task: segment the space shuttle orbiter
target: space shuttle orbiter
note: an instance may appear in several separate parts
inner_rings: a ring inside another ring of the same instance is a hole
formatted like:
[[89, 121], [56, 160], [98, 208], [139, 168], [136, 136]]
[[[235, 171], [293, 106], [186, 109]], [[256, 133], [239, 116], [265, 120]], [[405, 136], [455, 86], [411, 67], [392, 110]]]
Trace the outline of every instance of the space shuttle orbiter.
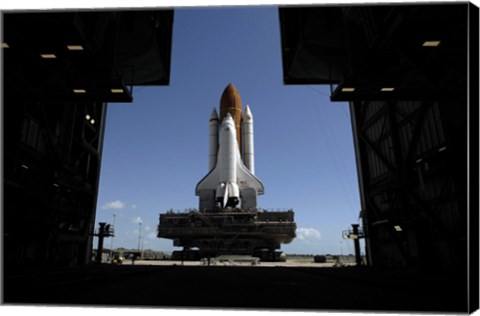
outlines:
[[214, 107], [210, 117], [209, 130], [209, 172], [196, 186], [195, 193], [200, 199], [200, 211], [217, 211], [227, 208], [240, 208], [245, 210], [257, 208], [257, 196], [264, 193], [263, 183], [254, 175], [254, 166], [253, 117], [248, 104], [243, 114], [240, 96], [236, 88], [230, 83], [223, 92], [220, 104], [220, 119]]

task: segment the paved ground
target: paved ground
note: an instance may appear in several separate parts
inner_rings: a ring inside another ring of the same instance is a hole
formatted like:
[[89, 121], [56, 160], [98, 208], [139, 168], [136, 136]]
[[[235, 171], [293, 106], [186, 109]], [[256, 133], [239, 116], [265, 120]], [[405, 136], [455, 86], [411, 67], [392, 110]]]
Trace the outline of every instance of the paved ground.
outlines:
[[134, 265], [126, 264], [117, 266], [103, 265], [44, 270], [40, 269], [27, 271], [6, 271], [4, 278], [4, 303], [9, 304], [115, 306], [174, 307], [207, 307], [282, 310], [390, 311], [414, 311], [467, 312], [466, 278], [446, 274], [420, 273], [403, 270], [385, 270], [350, 267], [341, 268], [294, 266], [262, 263], [258, 266], [243, 265], [227, 266], [204, 266], [194, 263], [171, 262], [170, 266], [163, 262], [138, 262]]
[[[332, 267], [336, 264], [332, 262], [324, 263], [317, 263], [305, 261], [297, 261], [293, 261], [281, 262], [260, 262], [257, 267], [324, 267]], [[205, 266], [206, 264], [200, 261], [185, 261], [182, 263], [181, 261], [159, 260], [136, 260], [133, 265], [158, 266], [177, 266], [181, 265], [188, 266]], [[234, 262], [233, 265], [236, 266], [240, 266], [244, 267], [248, 266], [255, 267], [251, 262]], [[214, 264], [212, 263], [213, 266], [229, 266], [233, 264], [225, 262], [218, 262]], [[123, 263], [125, 265], [132, 265], [132, 261], [129, 259], [125, 259]], [[355, 265], [354, 263], [349, 263], [345, 265], [351, 266]]]

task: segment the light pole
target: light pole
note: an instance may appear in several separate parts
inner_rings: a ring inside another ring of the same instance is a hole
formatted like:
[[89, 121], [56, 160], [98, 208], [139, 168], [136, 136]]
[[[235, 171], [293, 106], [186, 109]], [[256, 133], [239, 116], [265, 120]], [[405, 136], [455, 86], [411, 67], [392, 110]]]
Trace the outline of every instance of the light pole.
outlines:
[[[115, 236], [115, 235], [114, 233], [111, 237], [110, 250], [110, 260], [112, 259], [113, 251], [113, 240]], [[115, 219], [116, 215], [114, 213], [113, 215], [113, 220], [112, 225], [113, 231], [115, 228]]]
[[138, 247], [138, 252], [141, 252], [141, 248], [142, 232], [142, 224], [143, 223], [139, 222], [139, 232]]
[[340, 241], [340, 257], [342, 261], [343, 259], [343, 241]]

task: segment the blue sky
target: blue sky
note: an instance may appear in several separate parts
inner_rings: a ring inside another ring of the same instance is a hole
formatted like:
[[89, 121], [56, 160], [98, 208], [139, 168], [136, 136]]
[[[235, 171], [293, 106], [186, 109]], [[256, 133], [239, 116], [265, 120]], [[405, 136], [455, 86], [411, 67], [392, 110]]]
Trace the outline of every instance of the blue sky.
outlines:
[[[170, 209], [181, 210], [198, 207], [198, 198], [194, 193], [195, 184], [208, 172], [208, 120], [213, 107], [218, 107], [221, 94], [230, 81], [240, 92], [243, 103], [250, 105], [254, 118], [255, 140], [255, 170], [265, 187], [265, 194], [259, 198], [259, 206], [266, 209], [294, 209], [298, 230], [297, 237], [291, 244], [281, 246], [288, 253], [320, 254], [325, 253], [353, 253], [353, 242], [342, 240], [341, 232], [357, 221], [360, 208], [350, 117], [347, 103], [330, 103], [328, 86], [287, 86], [283, 85], [278, 10], [274, 6], [258, 7], [179, 9], [175, 11], [170, 85], [165, 87], [134, 87], [134, 102], [127, 104], [109, 104], [107, 117], [96, 222], [112, 222], [115, 214], [116, 236], [113, 241], [113, 247], [137, 248], [139, 239], [139, 228], [142, 227], [143, 247], [158, 250], [170, 251], [174, 250], [171, 240], [155, 238], [159, 213]], [[107, 240], [104, 245], [109, 248], [111, 240]]]

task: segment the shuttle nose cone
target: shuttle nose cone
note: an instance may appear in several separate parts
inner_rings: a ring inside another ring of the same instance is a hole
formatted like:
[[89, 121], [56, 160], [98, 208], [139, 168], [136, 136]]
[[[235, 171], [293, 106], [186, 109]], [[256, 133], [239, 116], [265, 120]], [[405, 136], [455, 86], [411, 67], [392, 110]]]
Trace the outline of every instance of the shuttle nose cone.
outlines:
[[232, 115], [229, 113], [228, 112], [222, 122], [222, 125], [234, 125], [234, 121]]
[[231, 129], [232, 131], [236, 132], [235, 123], [230, 113], [227, 113], [226, 117], [224, 119], [221, 124], [222, 128], [229, 130]]

